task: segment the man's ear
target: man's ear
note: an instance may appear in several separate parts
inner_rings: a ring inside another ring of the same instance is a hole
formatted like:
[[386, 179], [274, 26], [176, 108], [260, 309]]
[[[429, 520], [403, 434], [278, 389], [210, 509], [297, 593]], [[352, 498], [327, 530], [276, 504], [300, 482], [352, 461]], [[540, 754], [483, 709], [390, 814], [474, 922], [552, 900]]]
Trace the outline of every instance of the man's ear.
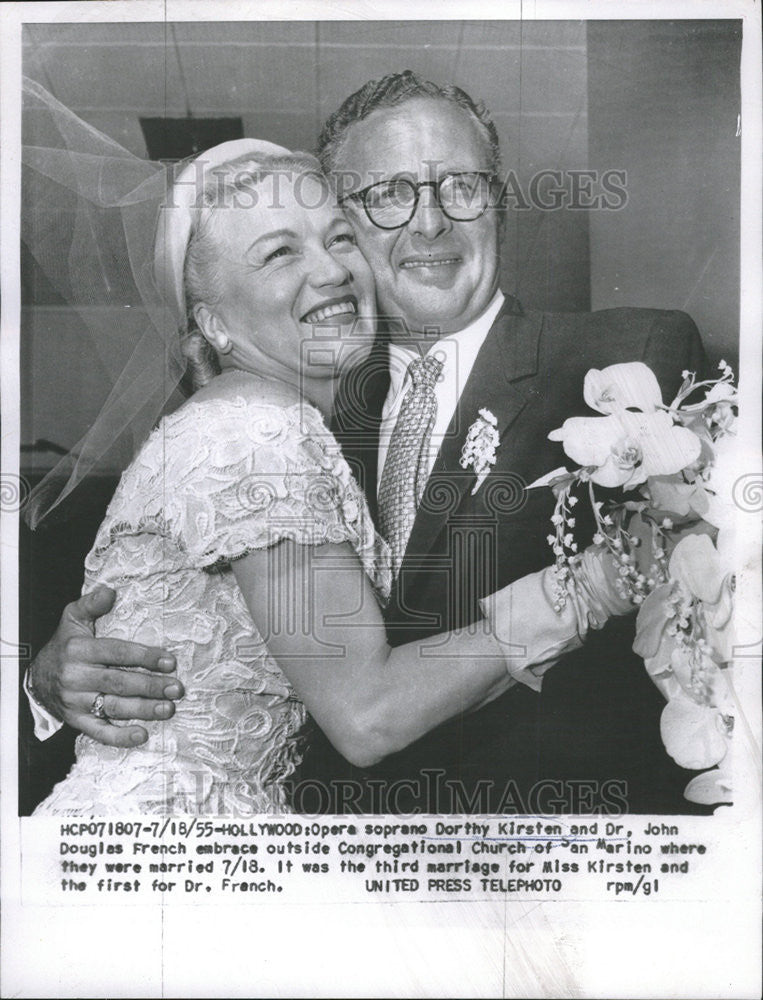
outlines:
[[217, 352], [224, 354], [230, 352], [233, 346], [224, 323], [216, 313], [203, 303], [198, 303], [194, 308], [193, 313], [196, 324], [204, 337]]

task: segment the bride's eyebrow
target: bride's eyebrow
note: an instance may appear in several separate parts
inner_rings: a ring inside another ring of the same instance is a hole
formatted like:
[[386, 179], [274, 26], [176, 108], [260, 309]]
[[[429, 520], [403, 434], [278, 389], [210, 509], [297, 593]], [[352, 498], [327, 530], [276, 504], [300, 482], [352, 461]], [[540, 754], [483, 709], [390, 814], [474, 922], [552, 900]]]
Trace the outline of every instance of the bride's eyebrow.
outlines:
[[279, 229], [262, 235], [255, 240], [246, 250], [247, 253], [263, 241], [285, 237], [296, 239], [297, 235], [295, 231], [288, 229]]
[[337, 211], [336, 212], [326, 226], [326, 231], [337, 227], [342, 227], [346, 226], [351, 228], [350, 224], [343, 210], [337, 207]]

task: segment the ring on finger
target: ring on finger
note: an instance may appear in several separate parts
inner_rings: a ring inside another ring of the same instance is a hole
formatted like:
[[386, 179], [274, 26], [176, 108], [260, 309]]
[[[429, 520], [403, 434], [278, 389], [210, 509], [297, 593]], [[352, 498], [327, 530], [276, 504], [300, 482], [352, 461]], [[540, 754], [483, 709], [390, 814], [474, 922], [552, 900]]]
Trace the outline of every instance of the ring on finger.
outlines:
[[109, 718], [105, 710], [104, 703], [105, 705], [105, 699], [104, 694], [100, 693], [96, 695], [90, 708], [90, 713], [94, 716], [99, 719], [108, 721]]

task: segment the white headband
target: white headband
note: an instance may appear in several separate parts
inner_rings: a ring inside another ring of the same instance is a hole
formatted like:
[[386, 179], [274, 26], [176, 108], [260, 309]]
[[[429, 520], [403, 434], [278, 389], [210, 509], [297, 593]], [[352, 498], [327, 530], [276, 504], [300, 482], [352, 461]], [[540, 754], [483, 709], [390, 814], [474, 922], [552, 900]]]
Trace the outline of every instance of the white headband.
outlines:
[[154, 276], [157, 287], [166, 305], [175, 312], [179, 329], [186, 330], [186, 310], [184, 290], [184, 264], [198, 195], [211, 171], [232, 160], [245, 155], [255, 158], [291, 154], [286, 148], [261, 140], [244, 138], [225, 142], [205, 151], [185, 166], [173, 183], [170, 202], [162, 206], [158, 217], [154, 250]]

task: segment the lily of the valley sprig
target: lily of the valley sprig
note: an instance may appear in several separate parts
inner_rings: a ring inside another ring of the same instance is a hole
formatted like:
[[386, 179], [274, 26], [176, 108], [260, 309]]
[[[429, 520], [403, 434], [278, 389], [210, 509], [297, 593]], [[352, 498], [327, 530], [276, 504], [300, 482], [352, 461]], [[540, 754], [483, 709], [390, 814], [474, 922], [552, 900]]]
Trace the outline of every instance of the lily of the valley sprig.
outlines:
[[482, 407], [478, 412], [478, 419], [473, 422], [469, 428], [466, 439], [461, 452], [460, 464], [463, 469], [471, 467], [476, 475], [476, 483], [471, 491], [472, 495], [476, 494], [496, 461], [496, 450], [500, 443], [499, 435], [497, 429], [497, 420], [490, 410]]

